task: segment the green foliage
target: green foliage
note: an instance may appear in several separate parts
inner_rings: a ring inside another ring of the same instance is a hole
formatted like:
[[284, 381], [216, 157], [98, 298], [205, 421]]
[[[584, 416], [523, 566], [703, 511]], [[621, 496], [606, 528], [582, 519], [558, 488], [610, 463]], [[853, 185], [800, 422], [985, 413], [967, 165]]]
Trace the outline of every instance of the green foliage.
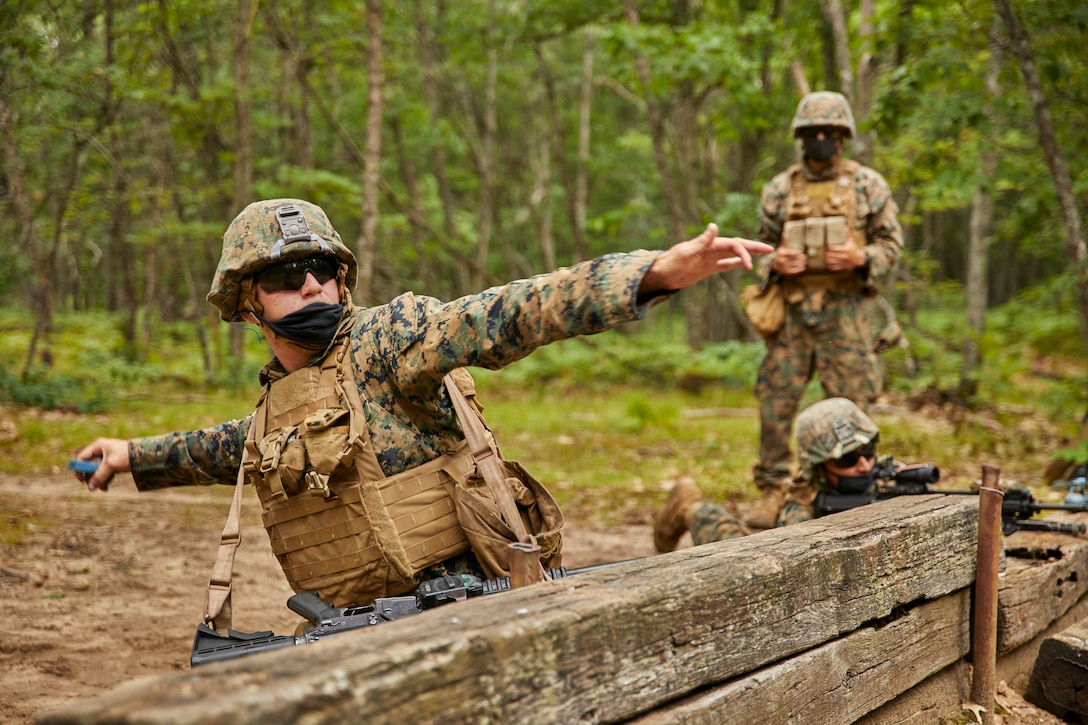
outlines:
[[1075, 446], [1059, 449], [1054, 453], [1055, 457], [1068, 462], [1079, 466], [1088, 464], [1088, 440], [1083, 441], [1079, 441]]
[[101, 412], [108, 408], [108, 398], [96, 387], [86, 382], [60, 375], [51, 375], [39, 370], [33, 371], [24, 378], [14, 374], [4, 366], [0, 364], [0, 402], [47, 410], [69, 410], [85, 414]]
[[709, 384], [729, 386], [750, 386], [754, 384], [756, 370], [763, 355], [763, 344], [732, 341], [708, 345], [698, 351], [692, 351], [686, 342], [669, 341], [657, 327], [635, 334], [609, 332], [587, 338], [578, 338], [559, 342], [538, 350], [504, 371], [505, 377], [521, 385], [598, 382], [621, 385], [633, 384], [671, 387]]
[[[240, 98], [252, 111], [252, 196], [308, 196], [324, 206], [349, 245], [361, 239], [363, 168], [358, 159], [372, 98], [366, 56], [365, 12], [359, 3], [260, 2], [251, 18], [236, 18], [237, 7], [209, 0], [180, 3], [0, 3], [0, 88], [13, 147], [4, 147], [5, 191], [14, 195], [19, 180], [32, 218], [0, 216], [0, 295], [14, 306], [0, 310], [3, 396], [39, 407], [17, 410], [25, 439], [4, 448], [10, 466], [39, 467], [93, 432], [79, 416], [60, 424], [44, 422], [30, 411], [106, 409], [110, 427], [124, 436], [191, 425], [166, 411], [197, 412], [172, 401], [194, 394], [223, 417], [248, 408], [268, 349], [247, 339], [244, 360], [229, 360], [228, 326], [208, 323], [203, 297], [217, 261], [221, 234], [236, 210], [235, 170], [242, 170]], [[560, 264], [575, 261], [575, 223], [583, 210], [588, 254], [668, 245], [674, 227], [716, 221], [732, 233], [756, 234], [759, 186], [796, 157], [786, 129], [798, 97], [791, 73], [795, 62], [813, 88], [839, 88], [828, 64], [827, 26], [818, 3], [639, 1], [637, 26], [617, 2], [557, 0], [499, 4], [468, 0], [460, 3], [387, 4], [383, 11], [385, 113], [375, 283], [383, 291], [450, 296], [476, 290], [479, 274], [466, 262], [478, 259], [490, 282], [543, 270], [545, 237]], [[977, 406], [996, 401], [1032, 406], [1058, 421], [1085, 407], [1085, 374], [1071, 287], [1084, 271], [1070, 268], [1065, 227], [1017, 60], [1002, 58], [996, 95], [985, 88], [992, 48], [1007, 48], [990, 1], [877, 3], [873, 37], [859, 37], [859, 4], [848, 7], [852, 62], [872, 51], [876, 101], [858, 125], [874, 132], [874, 165], [893, 185], [909, 237], [904, 263], [912, 277], [889, 295], [912, 301], [908, 348], [884, 355], [889, 390], [901, 395], [956, 388], [964, 340], [962, 266], [971, 197], [981, 183], [995, 198], [990, 264], [991, 298]], [[635, 461], [618, 473], [613, 493], [621, 511], [624, 485], [649, 467], [704, 474], [715, 481], [749, 479], [751, 428], [733, 431], [734, 419], [704, 430], [676, 412], [712, 400], [726, 407], [748, 407], [762, 344], [734, 342], [689, 349], [675, 322], [656, 309], [654, 324], [548, 347], [501, 374], [524, 395], [609, 385], [621, 392], [588, 402], [607, 408], [607, 431], [638, 436], [645, 455], [611, 449], [602, 429], [599, 459]], [[1031, 37], [1062, 159], [1081, 199], [1088, 184], [1082, 108], [1088, 105], [1084, 4], [1039, 0], [1016, 7]], [[573, 208], [582, 120], [582, 65], [591, 50], [584, 210]], [[237, 87], [232, 29], [249, 23], [249, 87]], [[23, 378], [39, 304], [54, 314], [36, 349], [53, 354], [52, 369], [36, 358]], [[979, 160], [996, 148], [995, 176], [982, 180]], [[976, 430], [982, 450], [1001, 448], [1001, 436]], [[683, 219], [670, 219], [665, 199], [677, 196]], [[727, 461], [723, 469], [702, 459], [706, 450]], [[650, 499], [660, 495], [657, 482], [639, 484]], [[650, 124], [651, 103], [661, 112], [657, 126]], [[668, 437], [690, 435], [691, 448]]]

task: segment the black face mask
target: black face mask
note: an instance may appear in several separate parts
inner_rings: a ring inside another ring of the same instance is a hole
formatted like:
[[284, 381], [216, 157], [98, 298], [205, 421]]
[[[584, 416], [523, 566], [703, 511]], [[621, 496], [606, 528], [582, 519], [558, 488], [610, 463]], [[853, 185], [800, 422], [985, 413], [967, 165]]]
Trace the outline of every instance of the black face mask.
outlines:
[[330, 344], [338, 328], [344, 309], [343, 305], [320, 302], [316, 302], [287, 315], [276, 322], [262, 321], [277, 335], [285, 338], [304, 348], [317, 352], [322, 350]]
[[868, 493], [874, 484], [874, 477], [871, 471], [870, 473], [863, 476], [838, 476], [838, 481], [836, 487], [838, 493], [844, 495], [852, 495]]
[[807, 158], [817, 162], [824, 162], [832, 158], [837, 152], [837, 139], [833, 137], [819, 139], [815, 137], [811, 137], [804, 140], [804, 151]]

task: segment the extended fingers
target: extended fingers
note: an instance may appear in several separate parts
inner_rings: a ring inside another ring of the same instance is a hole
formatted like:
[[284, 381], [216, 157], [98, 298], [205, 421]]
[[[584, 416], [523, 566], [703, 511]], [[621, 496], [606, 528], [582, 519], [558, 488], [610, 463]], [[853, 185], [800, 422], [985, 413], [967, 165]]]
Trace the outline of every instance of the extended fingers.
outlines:
[[773, 251], [773, 247], [761, 242], [740, 238], [719, 238], [715, 240], [720, 244], [720, 251], [732, 256], [723, 256], [716, 260], [716, 264], [720, 269], [727, 270], [741, 266], [750, 271], [753, 267], [753, 254], [766, 254]]

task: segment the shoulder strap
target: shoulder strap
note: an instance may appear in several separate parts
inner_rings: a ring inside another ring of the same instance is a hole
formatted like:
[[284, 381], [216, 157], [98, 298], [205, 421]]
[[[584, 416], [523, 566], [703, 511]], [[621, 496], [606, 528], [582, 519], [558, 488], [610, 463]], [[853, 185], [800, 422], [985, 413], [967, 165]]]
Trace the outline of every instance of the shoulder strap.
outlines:
[[521, 543], [532, 543], [532, 539], [525, 526], [510, 491], [505, 482], [505, 475], [495, 451], [489, 443], [484, 432], [483, 423], [478, 414], [470, 405], [450, 375], [446, 375], [443, 379], [480, 474], [484, 479], [504, 518]]
[[[490, 444], [484, 431], [484, 423], [479, 411], [471, 406], [457, 385], [453, 377], [448, 374], [443, 379], [479, 472], [484, 479], [506, 522], [518, 538], [517, 544], [528, 544], [539, 552], [539, 547], [535, 537], [529, 533], [522, 519], [512, 495], [505, 481], [505, 475], [495, 450]], [[542, 565], [537, 563], [536, 581], [547, 580], [551, 578]]]
[[[233, 564], [240, 541], [240, 515], [245, 477], [244, 459], [239, 465], [236, 487], [221, 538], [220, 544], [210, 578], [204, 609], [204, 622], [210, 625], [217, 633], [224, 634], [230, 629], [232, 616], [231, 603]], [[246, 441], [252, 441], [257, 423], [254, 419], [251, 423]]]

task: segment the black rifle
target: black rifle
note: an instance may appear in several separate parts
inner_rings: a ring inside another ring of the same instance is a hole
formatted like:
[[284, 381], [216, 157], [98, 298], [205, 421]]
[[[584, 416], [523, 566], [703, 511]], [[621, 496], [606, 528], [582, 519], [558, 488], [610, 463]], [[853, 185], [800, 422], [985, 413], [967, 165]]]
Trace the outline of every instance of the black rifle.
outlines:
[[[507, 591], [511, 588], [509, 577], [488, 580], [462, 573], [423, 581], [412, 594], [379, 598], [367, 605], [338, 608], [321, 599], [315, 592], [302, 592], [289, 597], [287, 607], [307, 620], [296, 631], [295, 635], [276, 635], [271, 631], [245, 633], [227, 629], [227, 634], [220, 634], [204, 623], [197, 626], [190, 662], [192, 667], [204, 664], [316, 641], [327, 636], [416, 615], [426, 610], [475, 597]], [[570, 570], [561, 567], [549, 569], [548, 574], [553, 580], [626, 562], [613, 562]]]
[[[828, 492], [820, 492], [815, 501], [814, 510], [817, 517], [848, 510], [877, 501], [904, 495], [938, 494], [945, 495], [978, 495], [975, 491], [939, 490], [932, 487], [940, 478], [939, 469], [930, 465], [897, 466], [890, 455], [878, 460], [873, 469], [876, 482], [873, 494], [839, 494]], [[1036, 512], [1057, 510], [1083, 512], [1088, 511], [1088, 504], [1040, 504], [1027, 488], [1012, 488], [1005, 491], [1002, 503], [1002, 531], [1007, 535], [1018, 530], [1048, 531], [1076, 535], [1085, 533], [1088, 528], [1084, 523], [1066, 523], [1031, 519]]]

